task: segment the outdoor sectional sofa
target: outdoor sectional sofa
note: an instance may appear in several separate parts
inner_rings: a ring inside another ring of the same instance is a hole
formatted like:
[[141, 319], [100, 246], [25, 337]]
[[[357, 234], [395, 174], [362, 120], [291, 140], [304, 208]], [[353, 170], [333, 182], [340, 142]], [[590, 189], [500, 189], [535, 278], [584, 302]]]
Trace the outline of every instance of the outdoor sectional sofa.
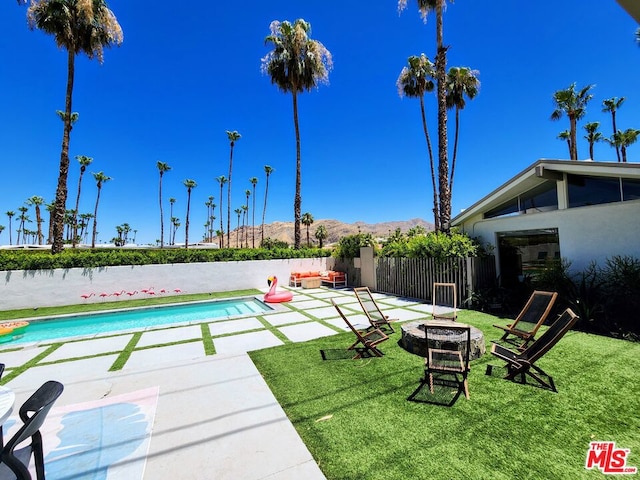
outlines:
[[309, 271], [307, 272], [291, 272], [289, 285], [295, 287], [304, 286], [309, 279], [319, 279], [322, 284], [327, 284], [335, 288], [339, 286], [347, 287], [347, 275], [345, 272], [329, 271], [322, 272], [318, 271]]

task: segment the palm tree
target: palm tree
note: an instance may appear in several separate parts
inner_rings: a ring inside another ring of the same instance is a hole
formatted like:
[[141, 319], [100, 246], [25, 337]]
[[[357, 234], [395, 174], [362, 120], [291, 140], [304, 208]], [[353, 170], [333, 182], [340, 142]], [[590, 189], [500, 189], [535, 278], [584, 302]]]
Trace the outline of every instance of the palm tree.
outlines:
[[111, 177], [107, 176], [101, 171], [100, 172], [92, 174], [97, 183], [97, 194], [94, 212], [93, 217], [93, 224], [92, 239], [91, 248], [95, 248], [96, 239], [97, 235], [97, 218], [98, 208], [102, 185], [112, 179]]
[[35, 207], [36, 220], [37, 228], [37, 233], [38, 245], [42, 245], [44, 238], [42, 231], [42, 226], [41, 205], [45, 204], [43, 197], [39, 196], [33, 196], [26, 200], [27, 205]]
[[603, 140], [603, 135], [596, 130], [599, 128], [600, 122], [591, 122], [584, 125], [584, 129], [586, 130], [587, 134], [584, 138], [588, 141], [589, 145], [589, 149], [590, 159], [593, 160], [594, 158], [594, 144]]
[[172, 229], [173, 229], [172, 236], [171, 244], [174, 245], [175, 243], [175, 238], [177, 231], [177, 229], [181, 226], [180, 219], [176, 217], [171, 217]]
[[[227, 179], [224, 175], [220, 175], [222, 176], [216, 177], [216, 181], [219, 183], [220, 187], [220, 229], [222, 233], [222, 236], [220, 236], [221, 242], [220, 248], [224, 248], [224, 238], [223, 215], [223, 186], [227, 183]], [[231, 247], [228, 241], [227, 243], [227, 247]]]
[[251, 177], [249, 180], [252, 185], [253, 191], [253, 195], [252, 200], [253, 198], [252, 209], [252, 248], [255, 248], [255, 213], [256, 191], [256, 187], [258, 182], [258, 178], [256, 177]]
[[319, 225], [315, 233], [315, 237], [319, 242], [319, 248], [323, 248], [323, 244], [328, 235], [326, 228], [324, 225]]
[[228, 177], [227, 182], [228, 180], [227, 196], [228, 200], [227, 209], [227, 242], [229, 245], [230, 225], [230, 215], [231, 193], [231, 189], [233, 158], [233, 151], [235, 142], [241, 138], [241, 135], [236, 131], [226, 131], [230, 144], [230, 155]]
[[41, 0], [32, 2], [28, 10], [28, 22], [31, 29], [37, 28], [54, 37], [57, 45], [67, 51], [67, 79], [63, 134], [53, 222], [53, 238], [52, 253], [56, 254], [62, 251], [65, 207], [67, 195], [67, 180], [69, 165], [69, 146], [72, 123], [72, 100], [75, 70], [75, 56], [84, 52], [89, 59], [97, 58], [102, 64], [104, 47], [121, 44], [123, 39], [122, 30], [115, 16], [104, 0]]
[[5, 227], [6, 226], [0, 225], [0, 234], [4, 231]]
[[248, 248], [248, 219], [249, 203], [249, 199], [251, 194], [251, 190], [247, 189], [246, 191], [245, 189], [246, 202], [243, 208], [245, 211], [246, 217], [245, 240], [246, 247]]
[[586, 105], [592, 99], [593, 95], [589, 93], [593, 85], [589, 85], [576, 92], [576, 83], [574, 82], [566, 89], [557, 91], [553, 94], [553, 98], [556, 108], [551, 115], [551, 120], [559, 120], [565, 113], [569, 119], [570, 125], [570, 160], [578, 160], [577, 141], [577, 121], [581, 119], [586, 113]]
[[328, 74], [332, 67], [332, 59], [331, 54], [320, 41], [310, 39], [311, 25], [302, 19], [298, 19], [292, 24], [287, 21], [273, 21], [270, 25], [270, 35], [265, 38], [265, 44], [272, 44], [273, 50], [262, 58], [262, 71], [270, 75], [272, 84], [276, 84], [280, 90], [286, 93], [291, 92], [293, 99], [293, 109], [296, 145], [296, 179], [294, 203], [294, 245], [295, 249], [300, 249], [301, 193], [301, 170], [300, 141], [297, 100], [298, 94], [328, 82]]
[[188, 247], [189, 221], [190, 207], [190, 203], [191, 193], [193, 188], [197, 187], [197, 183], [191, 179], [187, 179], [182, 182], [187, 189], [187, 205], [185, 225], [185, 249], [189, 248]]
[[156, 165], [158, 169], [159, 173], [159, 195], [160, 217], [160, 225], [161, 229], [160, 242], [160, 248], [164, 248], [164, 227], [163, 214], [162, 191], [162, 181], [164, 173], [172, 169], [166, 162], [157, 161]]
[[[611, 97], [613, 98], [603, 100], [602, 105], [603, 105], [602, 112], [610, 112], [612, 117], [612, 130], [614, 135], [617, 131], [616, 120], [616, 112], [622, 105], [624, 103], [625, 97]], [[620, 147], [616, 146], [617, 161], [621, 162]]]
[[569, 157], [571, 157], [572, 150], [571, 149], [571, 135], [569, 130], [565, 130], [565, 131], [560, 132], [557, 137], [560, 140], [562, 140], [566, 142], [569, 150]]
[[453, 183], [456, 164], [459, 133], [459, 112], [466, 107], [465, 96], [471, 101], [477, 95], [480, 83], [477, 77], [480, 73], [476, 70], [472, 70], [467, 67], [451, 67], [447, 74], [447, 108], [455, 108], [455, 123], [454, 146], [449, 185], [449, 191], [452, 196], [453, 192]]
[[242, 208], [236, 208], [233, 212], [237, 214], [237, 227], [236, 244], [236, 248], [240, 247], [239, 246], [240, 226], [240, 216], [242, 212]]
[[72, 241], [72, 245], [74, 249], [76, 247], [77, 239], [77, 218], [78, 214], [80, 197], [81, 193], [81, 187], [83, 176], [86, 170], [87, 166], [91, 164], [93, 160], [93, 158], [82, 155], [77, 155], [76, 158], [80, 164], [80, 173], [78, 183], [78, 187], [75, 207], [74, 212], [74, 219], [73, 223], [74, 227], [74, 231]]
[[264, 240], [264, 231], [265, 217], [267, 204], [268, 192], [269, 180], [271, 173], [273, 173], [274, 169], [268, 165], [264, 165], [264, 169], [266, 176], [265, 188], [264, 201], [262, 217], [261, 232], [261, 247]]
[[301, 219], [301, 223], [306, 226], [307, 246], [307, 247], [311, 247], [310, 240], [309, 229], [311, 225], [314, 221], [314, 219], [311, 213], [307, 212], [306, 212], [302, 215]]
[[[89, 224], [89, 221], [93, 218], [93, 214], [89, 213], [82, 213], [84, 214], [80, 214], [80, 224], [81, 230], [79, 236], [81, 239], [88, 235], [88, 229], [85, 231]], [[86, 240], [85, 238], [85, 242], [86, 244]]]
[[10, 245], [12, 245], [12, 218], [15, 214], [15, 212], [13, 211], [7, 211], [6, 214], [9, 220], [9, 224], [8, 227], [9, 231], [9, 235]]
[[[446, 0], [417, 0], [418, 8], [425, 23], [429, 12], [433, 11], [436, 16], [436, 39], [437, 51], [435, 65], [435, 69], [438, 115], [438, 171], [440, 230], [449, 233], [451, 213], [451, 193], [449, 189], [449, 171], [447, 137], [446, 74], [446, 54], [448, 47], [444, 45], [443, 34], [443, 14], [446, 4]], [[398, 8], [400, 12], [406, 8], [408, 0], [398, 0]]]
[[396, 82], [399, 95], [401, 98], [405, 95], [410, 98], [419, 98], [420, 104], [422, 122], [428, 150], [432, 183], [433, 195], [433, 209], [435, 230], [439, 231], [438, 197], [432, 147], [427, 125], [424, 103], [424, 93], [433, 91], [435, 87], [433, 80], [435, 73], [433, 63], [423, 54], [419, 57], [411, 55], [408, 59], [409, 66], [404, 66]]
[[26, 233], [25, 222], [31, 222], [27, 215], [28, 208], [23, 206], [17, 208], [20, 212], [19, 219], [20, 221], [18, 229], [17, 240], [17, 244], [21, 243], [20, 242], [20, 235], [22, 232], [22, 243], [25, 244], [26, 242]]
[[611, 138], [606, 140], [610, 145], [616, 147], [620, 149], [621, 157], [621, 162], [626, 163], [627, 161], [627, 147], [635, 143], [640, 135], [640, 130], [630, 128], [624, 131], [618, 130]]

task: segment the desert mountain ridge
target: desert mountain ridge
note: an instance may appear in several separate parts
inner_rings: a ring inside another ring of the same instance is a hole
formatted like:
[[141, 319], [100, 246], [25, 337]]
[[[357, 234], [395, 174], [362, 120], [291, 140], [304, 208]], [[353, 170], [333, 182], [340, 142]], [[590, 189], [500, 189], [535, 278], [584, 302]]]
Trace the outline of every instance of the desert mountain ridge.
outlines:
[[[309, 237], [312, 244], [318, 246], [318, 241], [315, 237], [315, 232], [320, 225], [324, 225], [327, 231], [327, 237], [324, 241], [325, 245], [336, 243], [344, 236], [362, 233], [370, 233], [375, 238], [386, 238], [398, 228], [405, 234], [411, 228], [419, 225], [430, 231], [434, 229], [434, 225], [420, 218], [415, 218], [410, 220], [382, 222], [371, 224], [363, 222], [346, 223], [331, 219], [317, 219], [309, 226]], [[278, 221], [265, 225], [264, 237], [284, 241], [293, 246], [294, 240], [294, 222], [285, 222]], [[306, 246], [307, 227], [301, 224], [301, 243]], [[260, 233], [260, 226], [256, 224], [256, 245], [259, 241]], [[231, 234], [231, 245], [235, 246], [236, 236], [236, 229]], [[251, 229], [249, 226], [248, 231], [249, 244], [251, 244]], [[240, 241], [242, 242], [242, 235]]]

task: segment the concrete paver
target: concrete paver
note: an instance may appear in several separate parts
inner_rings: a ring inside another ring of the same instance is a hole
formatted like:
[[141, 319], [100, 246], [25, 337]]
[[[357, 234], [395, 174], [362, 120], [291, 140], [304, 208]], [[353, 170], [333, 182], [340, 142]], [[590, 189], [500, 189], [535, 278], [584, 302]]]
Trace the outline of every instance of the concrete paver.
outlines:
[[[216, 355], [205, 355], [200, 325], [186, 325], [169, 329], [145, 330], [121, 371], [109, 371], [132, 337], [131, 333], [109, 337], [88, 338], [82, 341], [65, 343], [40, 361], [7, 383], [16, 393], [16, 405], [22, 404], [31, 393], [47, 380], [56, 379], [66, 386], [56, 406], [70, 405], [159, 386], [159, 397], [144, 479], [171, 478], [253, 480], [283, 480], [300, 479], [319, 480], [325, 478], [246, 352], [284, 344], [282, 340], [266, 329], [250, 332], [264, 327], [258, 316], [277, 329], [290, 341], [299, 342], [336, 334], [336, 330], [315, 320], [320, 320], [341, 330], [348, 328], [329, 302], [330, 297], [342, 306], [354, 325], [366, 328], [368, 321], [350, 290], [320, 288], [316, 289], [294, 289], [294, 300], [289, 304], [276, 304], [276, 311], [241, 318], [217, 320], [209, 323]], [[374, 294], [385, 314], [403, 321], [426, 317], [432, 310], [431, 305], [381, 294]], [[19, 350], [3, 352], [0, 345], [0, 360], [7, 365], [8, 372], [25, 364], [46, 351], [51, 342], [31, 346]], [[291, 308], [304, 310], [311, 318]], [[98, 354], [91, 358], [78, 358]]]

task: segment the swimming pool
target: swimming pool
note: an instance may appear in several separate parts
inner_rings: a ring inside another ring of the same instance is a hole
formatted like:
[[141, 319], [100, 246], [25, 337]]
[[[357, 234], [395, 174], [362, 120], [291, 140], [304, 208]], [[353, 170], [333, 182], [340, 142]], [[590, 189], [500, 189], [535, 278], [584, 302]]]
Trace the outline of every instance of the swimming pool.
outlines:
[[19, 343], [36, 342], [55, 339], [115, 332], [126, 330], [193, 322], [201, 322], [235, 316], [257, 314], [272, 310], [273, 309], [255, 297], [244, 298], [149, 307], [61, 317], [32, 319], [23, 336], [12, 341], [2, 344], [2, 346], [13, 345]]

